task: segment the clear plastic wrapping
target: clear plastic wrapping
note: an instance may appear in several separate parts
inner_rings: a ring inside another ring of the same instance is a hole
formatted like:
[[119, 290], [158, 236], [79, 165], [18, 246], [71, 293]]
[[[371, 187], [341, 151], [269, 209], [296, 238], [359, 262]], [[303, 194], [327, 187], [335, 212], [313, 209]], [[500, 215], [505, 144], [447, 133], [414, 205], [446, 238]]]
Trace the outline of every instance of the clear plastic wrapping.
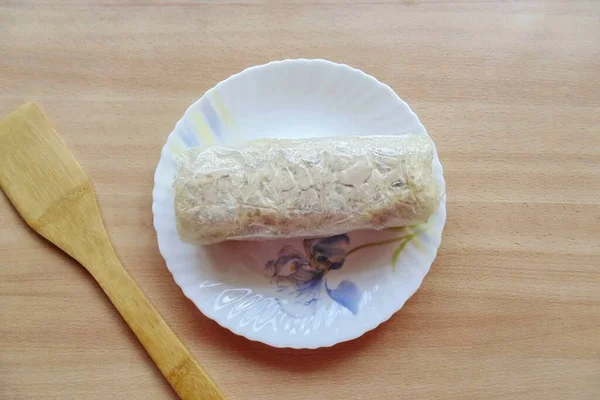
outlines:
[[207, 244], [234, 239], [255, 239], [328, 236], [359, 229], [381, 229], [427, 221], [436, 209], [440, 200], [440, 188], [432, 172], [434, 150], [430, 137], [422, 135], [402, 135], [395, 136], [335, 137], [291, 140], [279, 139], [265, 139], [249, 142], [238, 148], [220, 146], [188, 149], [178, 160], [175, 181], [175, 210], [179, 235], [183, 241], [196, 244]]

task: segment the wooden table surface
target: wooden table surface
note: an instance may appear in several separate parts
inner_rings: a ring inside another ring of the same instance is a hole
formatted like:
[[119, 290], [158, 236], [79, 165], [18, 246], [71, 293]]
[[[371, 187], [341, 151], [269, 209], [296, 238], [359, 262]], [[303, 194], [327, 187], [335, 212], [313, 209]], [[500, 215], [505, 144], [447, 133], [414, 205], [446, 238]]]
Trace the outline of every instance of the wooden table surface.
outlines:
[[[451, 1], [418, 0], [358, 1], [162, 1], [72, 0], [68, 2], [0, 0], [0, 115], [28, 100], [37, 100], [94, 181], [107, 226], [123, 262], [168, 322], [215, 379], [229, 399], [588, 399], [600, 399], [600, 2], [595, 0]], [[439, 255], [418, 293], [390, 321], [357, 340], [313, 352], [275, 349], [240, 338], [207, 319], [184, 297], [171, 278], [158, 251], [152, 223], [151, 198], [154, 171], [164, 140], [188, 105], [216, 83], [246, 67], [278, 58], [325, 58], [359, 67], [392, 86], [417, 112], [437, 144], [448, 185], [448, 221]], [[79, 266], [31, 232], [0, 193], [0, 399], [172, 399], [176, 397], [99, 288]]]

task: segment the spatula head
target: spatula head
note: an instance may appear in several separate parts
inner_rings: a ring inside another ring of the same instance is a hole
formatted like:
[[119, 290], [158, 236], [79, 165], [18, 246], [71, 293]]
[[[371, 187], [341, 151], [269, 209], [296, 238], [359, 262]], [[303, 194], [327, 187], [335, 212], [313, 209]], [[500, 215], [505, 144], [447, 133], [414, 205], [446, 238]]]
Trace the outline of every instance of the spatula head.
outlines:
[[48, 122], [36, 104], [28, 103], [11, 113], [0, 121], [0, 186], [28, 225], [79, 261], [89, 244], [83, 243], [101, 239], [106, 236], [90, 181], [80, 165]]

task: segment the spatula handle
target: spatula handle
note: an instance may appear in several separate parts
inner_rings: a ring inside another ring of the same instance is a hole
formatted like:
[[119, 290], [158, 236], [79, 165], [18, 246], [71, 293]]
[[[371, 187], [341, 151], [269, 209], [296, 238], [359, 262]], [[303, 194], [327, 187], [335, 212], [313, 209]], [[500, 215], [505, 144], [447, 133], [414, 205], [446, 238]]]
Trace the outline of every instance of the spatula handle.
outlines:
[[121, 264], [111, 245], [107, 244], [104, 252], [104, 257], [95, 262], [105, 265], [89, 265], [88, 268], [124, 319], [178, 395], [182, 400], [218, 400], [224, 398], [215, 384], [195, 360], [186, 347], [182, 344]]
[[219, 400], [224, 398], [215, 385], [168, 326], [122, 266], [114, 250], [103, 224], [91, 183], [81, 167], [36, 105], [30, 102], [0, 121], [0, 186], [30, 227], [78, 261], [90, 272], [101, 286], [173, 388], [183, 400]]

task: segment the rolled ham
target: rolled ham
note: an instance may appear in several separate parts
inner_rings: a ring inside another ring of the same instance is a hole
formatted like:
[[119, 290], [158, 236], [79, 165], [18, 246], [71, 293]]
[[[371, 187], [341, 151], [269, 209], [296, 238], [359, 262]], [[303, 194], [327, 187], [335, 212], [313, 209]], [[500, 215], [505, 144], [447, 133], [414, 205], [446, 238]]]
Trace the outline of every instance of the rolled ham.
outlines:
[[437, 208], [441, 194], [440, 187], [432, 172], [434, 149], [430, 137], [422, 135], [402, 135], [398, 136], [331, 137], [293, 140], [265, 139], [249, 142], [240, 147], [213, 146], [206, 148], [192, 148], [183, 153], [177, 161], [177, 170], [174, 182], [175, 196], [175, 211], [179, 235], [183, 241], [196, 244], [209, 244], [232, 239], [256, 239], [329, 236], [359, 229], [382, 229], [427, 221]]

